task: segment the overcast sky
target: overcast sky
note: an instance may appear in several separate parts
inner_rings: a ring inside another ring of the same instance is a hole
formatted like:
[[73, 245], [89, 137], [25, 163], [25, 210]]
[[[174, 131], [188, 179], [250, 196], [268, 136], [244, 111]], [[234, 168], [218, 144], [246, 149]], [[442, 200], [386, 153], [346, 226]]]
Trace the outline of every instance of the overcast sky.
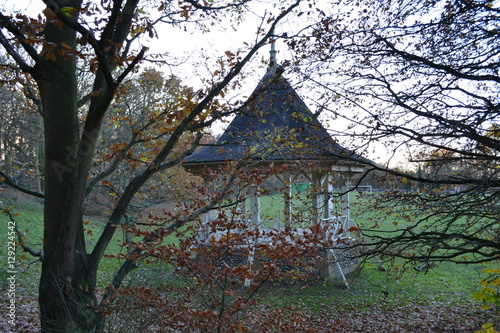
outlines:
[[[245, 42], [252, 44], [256, 41], [256, 29], [261, 23], [257, 13], [245, 15], [245, 21], [238, 25], [236, 30], [229, 28], [229, 22], [214, 26], [209, 33], [203, 33], [193, 28], [188, 28], [187, 31], [165, 25], [157, 27], [159, 39], [143, 39], [144, 45], [150, 48], [149, 53], [169, 53], [170, 62], [177, 66], [166, 66], [162, 68], [168, 75], [172, 73], [181, 78], [184, 84], [199, 89], [202, 85], [199, 78], [207, 77], [211, 71], [215, 70], [214, 60], [224, 55], [227, 50], [235, 51], [243, 47]], [[243, 87], [235, 94], [239, 93], [239, 97], [247, 96], [254, 89], [266, 70], [260, 61], [269, 59], [269, 48], [265, 47], [261, 50], [253, 63], [247, 71], [248, 77]], [[42, 12], [45, 7], [41, 0], [0, 0], [0, 9], [6, 13], [17, 11], [35, 16]], [[278, 41], [277, 45], [278, 55], [278, 62], [288, 59], [286, 47]], [[377, 154], [370, 153], [368, 157], [376, 159], [380, 158], [385, 159], [387, 155], [385, 147], [377, 145]], [[298, 24], [294, 26], [293, 21], [285, 21], [282, 27], [277, 30], [278, 34], [284, 31], [297, 29]], [[213, 130], [216, 135], [224, 129], [219, 123]], [[307, 103], [307, 92], [298, 91]], [[265, 8], [257, 8], [254, 12], [264, 13]], [[402, 156], [393, 160], [393, 164], [401, 162]], [[336, 126], [343, 127], [337, 119]], [[263, 6], [268, 2], [256, 3]], [[153, 11], [150, 15], [156, 15]], [[315, 105], [307, 105], [311, 108]]]

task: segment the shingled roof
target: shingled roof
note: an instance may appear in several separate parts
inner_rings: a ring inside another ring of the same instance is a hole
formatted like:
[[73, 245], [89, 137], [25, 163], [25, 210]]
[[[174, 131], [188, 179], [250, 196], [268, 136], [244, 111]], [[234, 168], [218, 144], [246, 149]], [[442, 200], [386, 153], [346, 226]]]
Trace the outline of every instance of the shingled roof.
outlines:
[[237, 112], [235, 117], [225, 131], [214, 144], [202, 147], [193, 153], [183, 164], [187, 167], [194, 164], [212, 164], [232, 160], [246, 159], [278, 162], [295, 161], [321, 161], [338, 164], [347, 164], [362, 158], [349, 150], [336, 143], [314, 114], [310, 111], [303, 101], [282, 74], [281, 68], [271, 67], [262, 79], [248, 100]]

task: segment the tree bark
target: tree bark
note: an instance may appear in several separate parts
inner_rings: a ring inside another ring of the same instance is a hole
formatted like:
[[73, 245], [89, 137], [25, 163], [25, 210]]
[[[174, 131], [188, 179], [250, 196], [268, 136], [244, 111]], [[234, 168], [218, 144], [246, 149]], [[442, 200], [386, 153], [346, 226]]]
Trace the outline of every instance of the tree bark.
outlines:
[[[100, 315], [92, 308], [96, 303], [94, 293], [96, 278], [89, 266], [84, 239], [80, 195], [83, 191], [78, 175], [79, 165], [84, 157], [79, 152], [79, 121], [77, 115], [77, 90], [76, 61], [75, 57], [65, 57], [59, 53], [65, 43], [76, 49], [76, 32], [65, 25], [59, 25], [48, 22], [45, 31], [47, 41], [52, 43], [50, 47], [46, 46], [42, 54], [46, 57], [36, 64], [35, 69], [38, 74], [37, 79], [44, 111], [45, 145], [45, 178], [44, 227], [44, 254], [39, 289], [39, 298], [42, 332], [92, 332], [98, 325]], [[66, 1], [65, 7], [80, 7], [79, 1]]]

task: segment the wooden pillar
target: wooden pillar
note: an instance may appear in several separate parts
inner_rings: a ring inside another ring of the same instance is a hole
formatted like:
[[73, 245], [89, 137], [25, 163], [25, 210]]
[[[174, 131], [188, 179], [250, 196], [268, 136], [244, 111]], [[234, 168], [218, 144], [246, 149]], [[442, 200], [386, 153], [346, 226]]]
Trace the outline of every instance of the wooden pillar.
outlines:
[[331, 182], [331, 177], [330, 173], [327, 173], [323, 178], [323, 186], [322, 190], [324, 191], [323, 198], [323, 218], [325, 219], [329, 219], [332, 217], [333, 205], [332, 198], [333, 186]]
[[240, 220], [242, 219], [246, 221], [246, 204], [247, 194], [246, 187], [240, 185], [240, 189], [238, 197], [239, 202], [238, 203], [236, 209], [236, 211], [238, 215]]
[[328, 261], [329, 261], [328, 268], [328, 280], [332, 280], [336, 278], [343, 288], [344, 287], [345, 289], [349, 289], [349, 285], [342, 269], [333, 249], [329, 249], [327, 253]]
[[350, 174], [346, 174], [344, 175], [343, 176], [343, 184], [341, 188], [342, 197], [341, 198], [341, 212], [342, 216], [347, 216], [348, 219], [350, 216], [350, 209], [349, 194], [350, 178]]
[[284, 223], [285, 227], [290, 227], [292, 218], [292, 179], [290, 170], [286, 170], [284, 174], [284, 180], [283, 180], [285, 188], [284, 191]]
[[[209, 224], [215, 217], [215, 211], [213, 210], [206, 211], [208, 212], [202, 214], [201, 219], [201, 225], [199, 231], [198, 241], [202, 243], [206, 242], [209, 236], [210, 231], [210, 227]], [[204, 185], [207, 189], [211, 181], [204, 179]], [[207, 200], [209, 200], [209, 196], [207, 196]]]
[[203, 214], [202, 219], [202, 224], [205, 225], [209, 223], [213, 218], [214, 214], [212, 210], [209, 210], [209, 211]]
[[258, 187], [258, 185], [251, 185], [249, 189], [250, 205], [250, 226], [253, 227], [258, 227], [260, 224], [260, 195]]
[[313, 222], [315, 223], [319, 223], [322, 215], [321, 212], [322, 212], [321, 183], [321, 176], [319, 172], [313, 172], [312, 175], [312, 187], [313, 191], [312, 196], [312, 202]]

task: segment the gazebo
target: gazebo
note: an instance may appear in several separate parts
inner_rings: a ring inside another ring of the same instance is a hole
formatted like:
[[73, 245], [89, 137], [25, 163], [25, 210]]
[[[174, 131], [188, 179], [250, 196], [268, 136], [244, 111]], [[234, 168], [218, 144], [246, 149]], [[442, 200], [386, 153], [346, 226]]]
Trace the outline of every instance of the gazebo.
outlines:
[[[234, 118], [221, 136], [213, 144], [201, 147], [196, 151], [183, 163], [183, 168], [198, 175], [208, 168], [215, 171], [229, 161], [245, 161], [247, 167], [264, 170], [268, 167], [282, 167], [283, 171], [279, 178], [283, 183], [284, 189], [283, 204], [284, 220], [277, 222], [283, 227], [293, 226], [292, 197], [292, 189], [295, 179], [299, 176], [308, 180], [312, 190], [311, 201], [312, 212], [311, 223], [322, 223], [329, 232], [329, 237], [357, 240], [351, 236], [350, 230], [358, 230], [354, 221], [350, 220], [349, 207], [349, 188], [354, 177], [364, 171], [364, 158], [347, 149], [336, 142], [306, 105], [282, 74], [283, 70], [275, 64], [275, 50], [271, 50], [271, 65], [247, 101], [237, 110]], [[261, 219], [259, 186], [250, 184], [247, 196], [249, 204], [246, 221], [250, 227], [259, 227], [263, 223]], [[327, 278], [337, 277], [347, 286], [344, 274], [350, 271], [355, 265], [347, 259], [343, 263], [339, 256], [339, 252], [332, 249], [330, 255], [331, 263]], [[337, 212], [332, 201], [333, 177], [338, 185], [337, 189], [341, 193], [340, 208]], [[208, 223], [212, 217], [207, 212], [201, 222]]]

